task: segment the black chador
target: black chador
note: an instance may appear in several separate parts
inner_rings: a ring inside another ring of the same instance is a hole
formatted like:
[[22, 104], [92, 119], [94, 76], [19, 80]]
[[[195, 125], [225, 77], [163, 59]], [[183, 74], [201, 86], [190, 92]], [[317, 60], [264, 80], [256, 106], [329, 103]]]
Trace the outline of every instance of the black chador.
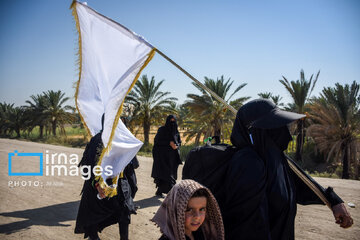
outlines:
[[[153, 160], [153, 165], [151, 177], [153, 178], [157, 188], [156, 195], [160, 196], [164, 193], [168, 193], [171, 188], [176, 184], [177, 174], [178, 165], [181, 164], [180, 156], [179, 152], [181, 143], [180, 135], [177, 128], [176, 118], [172, 115], [169, 115], [166, 120], [165, 126], [159, 128], [154, 140], [154, 146], [152, 151], [154, 162]], [[177, 147], [172, 147], [171, 145], [175, 146]]]
[[[270, 239], [285, 240], [294, 239], [294, 221], [296, 213], [296, 204], [324, 204], [290, 169], [287, 160], [283, 152], [287, 147], [291, 137], [287, 124], [304, 116], [298, 114], [282, 111], [276, 108], [274, 104], [266, 100], [254, 100], [240, 108], [236, 117], [230, 141], [239, 149], [234, 155], [230, 161], [224, 184], [224, 191], [223, 198], [218, 199], [224, 222], [226, 239]], [[326, 197], [332, 206], [343, 202], [333, 191], [332, 187], [325, 190]]]
[[[126, 166], [123, 172], [123, 177], [118, 180], [117, 195], [111, 198], [99, 199], [97, 196], [98, 192], [95, 186], [96, 184], [95, 176], [91, 172], [91, 178], [85, 181], [82, 191], [82, 195], [76, 222], [75, 233], [84, 233], [84, 238], [89, 237], [89, 239], [99, 239], [98, 233], [108, 226], [119, 223], [120, 239], [128, 239], [128, 227], [130, 223], [130, 214], [136, 214], [134, 206], [133, 199], [137, 190], [136, 179], [134, 168], [134, 166], [139, 166], [136, 157]], [[101, 132], [93, 137], [86, 147], [81, 161], [79, 166], [91, 166], [91, 171], [96, 165], [104, 145], [101, 140]]]

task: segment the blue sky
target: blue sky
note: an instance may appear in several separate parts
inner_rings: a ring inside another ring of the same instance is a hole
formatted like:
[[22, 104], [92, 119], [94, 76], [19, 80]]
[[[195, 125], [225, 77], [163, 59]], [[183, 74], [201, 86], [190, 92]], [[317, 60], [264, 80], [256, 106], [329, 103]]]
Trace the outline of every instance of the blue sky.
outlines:
[[[124, 25], [141, 35], [202, 82], [205, 76], [215, 79], [221, 75], [234, 81], [233, 88], [243, 83], [248, 83], [235, 97], [249, 96], [255, 99], [260, 92], [271, 92], [282, 95], [284, 104], [292, 101], [279, 80], [283, 75], [290, 80], [299, 79], [300, 70], [304, 69], [307, 78], [321, 70], [318, 82], [313, 94], [317, 96], [324, 86], [333, 86], [337, 82], [344, 84], [360, 80], [360, 1], [354, 0], [252, 1], [227, 0], [221, 1], [190, 0], [176, 1], [111, 0], [103, 1], [90, 0], [86, 2], [90, 7]], [[23, 105], [34, 94], [38, 94], [48, 90], [63, 90], [67, 96], [73, 98], [67, 103], [73, 105], [74, 85], [78, 77], [76, 62], [77, 35], [73, 18], [69, 9], [71, 1], [25, 0], [1, 0], [0, 8], [0, 102], [15, 103], [16, 106]], [[158, 81], [165, 79], [162, 90], [169, 91], [183, 103], [187, 93], [199, 93], [187, 77], [159, 55], [155, 56], [143, 73], [155, 77]]]

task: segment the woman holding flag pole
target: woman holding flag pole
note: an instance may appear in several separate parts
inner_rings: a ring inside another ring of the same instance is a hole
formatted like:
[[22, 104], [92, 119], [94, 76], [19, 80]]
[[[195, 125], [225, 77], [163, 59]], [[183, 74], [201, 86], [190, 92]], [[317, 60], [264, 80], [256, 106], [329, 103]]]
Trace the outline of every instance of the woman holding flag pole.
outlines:
[[[244, 104], [238, 111], [234, 124], [231, 136], [231, 143], [239, 149], [233, 156], [229, 163], [224, 180], [224, 194], [222, 200], [218, 199], [224, 222], [226, 239], [279, 239], [283, 240], [294, 239], [294, 227], [297, 205], [320, 204], [325, 204], [291, 169], [283, 151], [287, 149], [288, 144], [292, 139], [287, 125], [298, 119], [306, 117], [304, 115], [280, 110], [272, 101], [264, 99], [257, 99]], [[324, 189], [314, 180], [308, 176], [308, 180], [325, 196], [326, 203], [333, 212], [337, 224], [344, 228], [351, 227], [353, 221], [342, 200], [331, 187]], [[306, 172], [301, 173], [306, 176]]]
[[[97, 232], [101, 232], [104, 228], [117, 223], [119, 227], [120, 240], [128, 240], [130, 219], [130, 214], [136, 214], [136, 212], [133, 200], [135, 196], [137, 189], [136, 175], [134, 169], [139, 165], [136, 157], [127, 165], [118, 180], [117, 191], [117, 195], [108, 199], [105, 195], [105, 191], [101, 187], [99, 183], [95, 178], [93, 170], [99, 160], [100, 154], [103, 148], [101, 137], [103, 130], [102, 130], [92, 138], [86, 147], [81, 161], [78, 166], [88, 166], [88, 171], [91, 171], [91, 177], [85, 181], [81, 193], [82, 195], [76, 221], [75, 232], [79, 234], [84, 233], [84, 237], [90, 239], [95, 240], [100, 239]], [[104, 121], [104, 114], [102, 118], [102, 124]]]

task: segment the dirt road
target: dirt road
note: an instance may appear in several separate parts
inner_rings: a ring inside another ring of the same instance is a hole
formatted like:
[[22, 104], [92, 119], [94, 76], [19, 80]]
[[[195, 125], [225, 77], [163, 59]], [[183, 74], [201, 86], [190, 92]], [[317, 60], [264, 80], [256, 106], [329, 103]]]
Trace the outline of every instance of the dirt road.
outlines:
[[[58, 146], [13, 140], [0, 138], [0, 239], [37, 239], [41, 240], [54, 239], [83, 239], [83, 235], [77, 235], [73, 233], [80, 198], [79, 194], [83, 181], [80, 175], [76, 176], [75, 164], [76, 158], [81, 159], [83, 150]], [[331, 212], [324, 206], [298, 206], [298, 212], [296, 220], [296, 239], [360, 239], [360, 181], [317, 178], [316, 180], [324, 186], [332, 186], [346, 203], [351, 202], [355, 204], [356, 208], [348, 208], [354, 219], [355, 224], [352, 228], [344, 230], [336, 225]], [[152, 162], [151, 158], [139, 157], [140, 165], [137, 172], [139, 190], [135, 198], [136, 204], [140, 206], [137, 215], [132, 215], [132, 222], [130, 226], [130, 240], [154, 240], [159, 238], [160, 234], [159, 229], [149, 221], [162, 201], [154, 197], [155, 186], [150, 176]], [[18, 157], [14, 152], [16, 150], [20, 153], [43, 153], [44, 171], [42, 176], [9, 176], [9, 162], [8, 153], [13, 153], [11, 160], [12, 173], [28, 171], [32, 174], [39, 172], [39, 162], [36, 157]], [[119, 239], [118, 227], [114, 225], [103, 231], [100, 235], [101, 239]], [[58, 171], [60, 165], [65, 166], [60, 169], [61, 177]], [[182, 171], [179, 167], [179, 177]]]

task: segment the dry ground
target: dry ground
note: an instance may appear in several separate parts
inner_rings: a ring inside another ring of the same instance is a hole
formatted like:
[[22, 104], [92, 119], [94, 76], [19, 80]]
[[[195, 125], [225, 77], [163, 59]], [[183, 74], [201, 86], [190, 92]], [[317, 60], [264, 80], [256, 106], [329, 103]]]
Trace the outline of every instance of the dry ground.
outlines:
[[[70, 154], [76, 154], [81, 158], [83, 150], [58, 146], [4, 139], [0, 139], [0, 239], [83, 239], [82, 235], [73, 234], [79, 199], [79, 194], [83, 181], [80, 176], [54, 176], [39, 176], [8, 176], [8, 153], [13, 151], [26, 152], [44, 153], [44, 165], [46, 161], [45, 157], [55, 153], [64, 153], [68, 159], [75, 156]], [[355, 204], [357, 208], [348, 208], [355, 222], [352, 228], [344, 230], [336, 225], [330, 211], [324, 206], [299, 206], [296, 222], [296, 239], [360, 239], [360, 181], [316, 178], [324, 186], [332, 186], [346, 203], [351, 202]], [[158, 239], [160, 235], [159, 230], [149, 221], [162, 201], [154, 197], [155, 187], [150, 176], [152, 158], [139, 157], [140, 165], [137, 171], [139, 191], [136, 196], [136, 203], [140, 208], [137, 215], [133, 215], [130, 227], [130, 238], [134, 240], [147, 240]], [[39, 165], [36, 159], [30, 159], [24, 164], [14, 157], [12, 165], [14, 171], [19, 171], [23, 168], [35, 172]], [[117, 226], [113, 225], [103, 231], [100, 235], [102, 239], [119, 239]], [[67, 164], [70, 169], [71, 164]], [[181, 171], [179, 167], [179, 177]]]

